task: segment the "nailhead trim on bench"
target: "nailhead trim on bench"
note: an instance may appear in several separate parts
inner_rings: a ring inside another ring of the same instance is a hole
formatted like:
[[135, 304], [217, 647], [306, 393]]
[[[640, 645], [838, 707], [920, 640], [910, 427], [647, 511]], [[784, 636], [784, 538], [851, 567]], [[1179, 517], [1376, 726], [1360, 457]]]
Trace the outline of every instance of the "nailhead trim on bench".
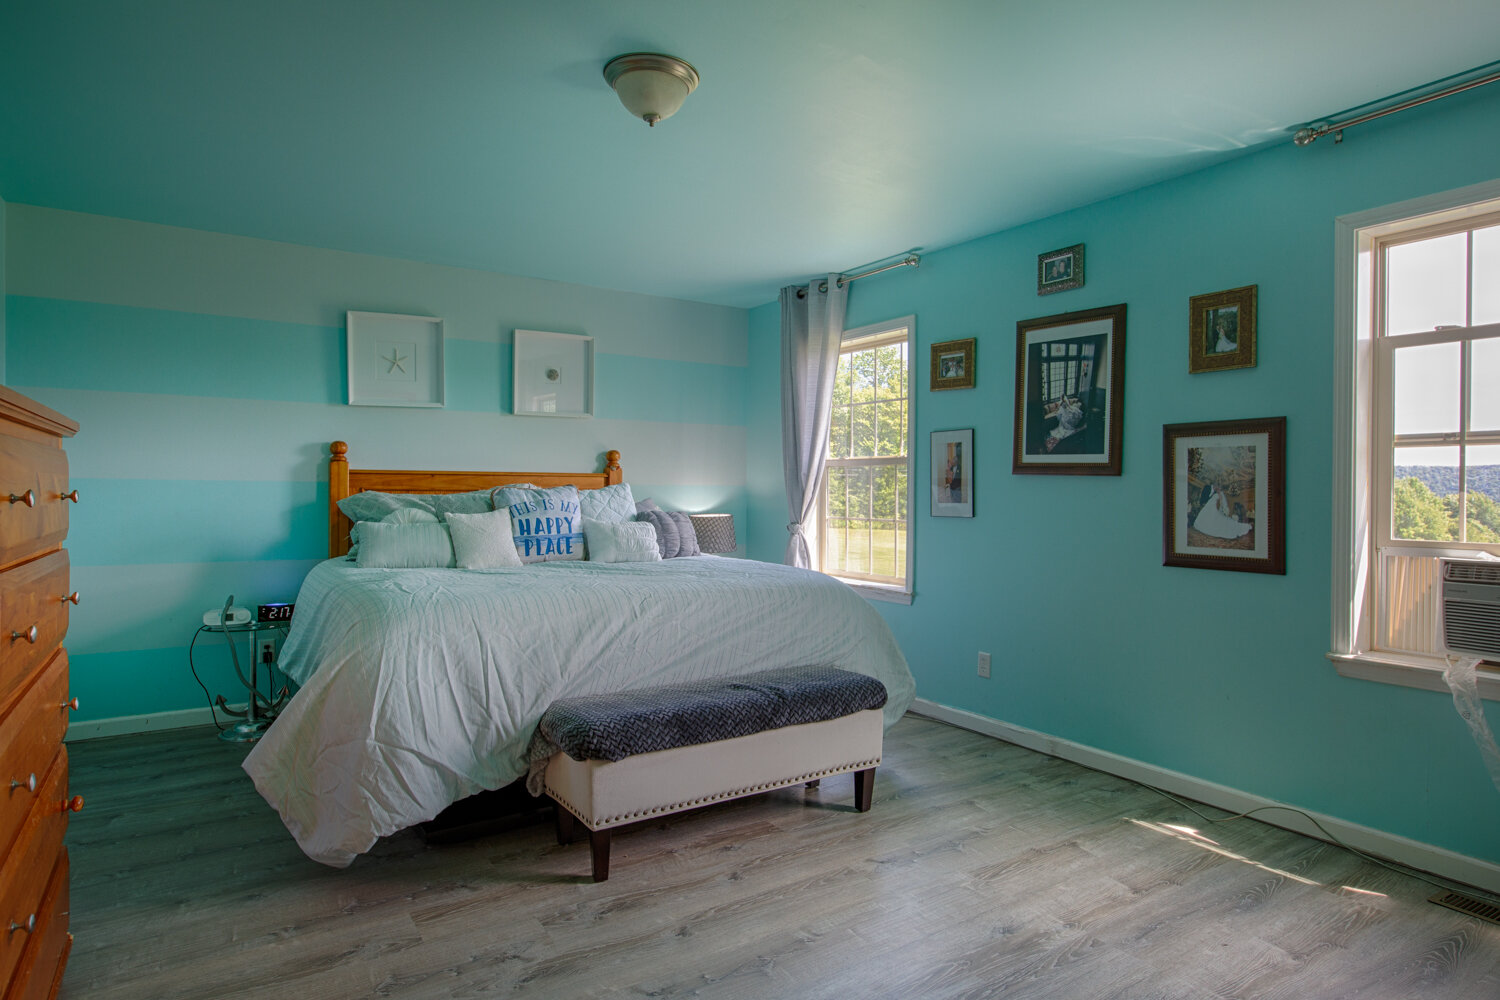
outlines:
[[[716, 794], [711, 796], [655, 807], [645, 810], [598, 819], [599, 828], [628, 820], [645, 818], [653, 815], [666, 814], [759, 792], [771, 790], [843, 773], [877, 767], [881, 764], [881, 757], [836, 766], [785, 779], [781, 779]], [[588, 822], [578, 808], [560, 797], [550, 786], [545, 788], [545, 792], [587, 826]]]

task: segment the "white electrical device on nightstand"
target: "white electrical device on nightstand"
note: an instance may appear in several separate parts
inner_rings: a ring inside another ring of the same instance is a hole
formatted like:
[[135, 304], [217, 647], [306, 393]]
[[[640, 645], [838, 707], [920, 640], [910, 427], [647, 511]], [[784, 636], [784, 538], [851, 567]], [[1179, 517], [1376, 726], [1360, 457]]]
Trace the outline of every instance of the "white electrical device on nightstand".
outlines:
[[224, 609], [216, 608], [205, 612], [203, 616], [203, 625], [211, 627], [220, 627], [226, 623], [231, 627], [249, 624], [251, 617], [251, 613], [247, 608], [238, 606], [230, 606]]

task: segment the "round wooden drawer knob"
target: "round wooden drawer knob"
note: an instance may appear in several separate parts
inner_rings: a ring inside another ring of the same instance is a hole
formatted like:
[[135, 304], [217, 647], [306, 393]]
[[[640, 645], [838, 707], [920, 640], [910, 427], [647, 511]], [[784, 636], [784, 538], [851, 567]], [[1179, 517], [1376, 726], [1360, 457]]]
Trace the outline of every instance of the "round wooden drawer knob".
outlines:
[[84, 798], [81, 796], [73, 796], [72, 798], [64, 802], [64, 811], [76, 813], [80, 812], [84, 805]]
[[70, 603], [76, 606], [80, 603], [80, 594], [77, 590], [70, 594], [64, 595], [60, 597], [60, 601], [64, 603]]
[[35, 644], [38, 637], [38, 630], [36, 625], [32, 625], [26, 632], [16, 631], [12, 631], [11, 636], [12, 642], [23, 638], [31, 644]]
[[9, 502], [13, 504], [20, 502], [29, 507], [35, 507], [35, 495], [33, 490], [29, 489], [24, 492], [26, 493], [18, 495], [13, 493], [9, 493]]
[[12, 779], [10, 783], [10, 787], [12, 791], [19, 787], [25, 787], [28, 792], [35, 792], [37, 785], [37, 779], [35, 773], [29, 775], [27, 780], [23, 781]]
[[33, 912], [24, 923], [9, 922], [9, 931], [23, 930], [29, 934], [34, 931], [36, 923], [36, 916]]
[[74, 503], [78, 503], [78, 491], [75, 489], [67, 493], [59, 493], [59, 499], [64, 500], [68, 500]]
[[60, 707], [65, 710], [70, 710], [75, 711], [79, 710], [80, 705], [79, 698], [76, 696], [71, 699], [62, 703]]

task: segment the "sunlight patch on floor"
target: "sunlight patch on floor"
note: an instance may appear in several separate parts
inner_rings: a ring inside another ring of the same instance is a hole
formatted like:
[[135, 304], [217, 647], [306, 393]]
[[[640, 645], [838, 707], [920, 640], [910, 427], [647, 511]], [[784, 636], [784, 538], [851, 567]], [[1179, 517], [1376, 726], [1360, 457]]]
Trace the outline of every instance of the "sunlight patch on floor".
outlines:
[[1258, 868], [1264, 871], [1308, 885], [1321, 886], [1319, 882], [1282, 870], [1273, 868], [1219, 846], [1214, 842], [1203, 837], [1190, 828], [1129, 818], [1128, 821], [1140, 827], [1154, 831], [1219, 855], [1226, 858]]

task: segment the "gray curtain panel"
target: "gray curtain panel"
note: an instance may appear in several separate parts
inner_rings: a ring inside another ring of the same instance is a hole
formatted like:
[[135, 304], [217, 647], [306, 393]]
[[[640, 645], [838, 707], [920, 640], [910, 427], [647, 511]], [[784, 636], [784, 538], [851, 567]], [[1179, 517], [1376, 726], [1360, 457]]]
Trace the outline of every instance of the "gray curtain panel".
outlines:
[[819, 492], [826, 463], [833, 387], [840, 350], [847, 299], [847, 286], [839, 286], [839, 275], [830, 273], [824, 281], [814, 281], [804, 288], [789, 285], [780, 292], [782, 320], [782, 398], [785, 478], [790, 520], [787, 527], [790, 535], [783, 561], [788, 565], [811, 568], [811, 554], [805, 535], [807, 526], [814, 523]]

